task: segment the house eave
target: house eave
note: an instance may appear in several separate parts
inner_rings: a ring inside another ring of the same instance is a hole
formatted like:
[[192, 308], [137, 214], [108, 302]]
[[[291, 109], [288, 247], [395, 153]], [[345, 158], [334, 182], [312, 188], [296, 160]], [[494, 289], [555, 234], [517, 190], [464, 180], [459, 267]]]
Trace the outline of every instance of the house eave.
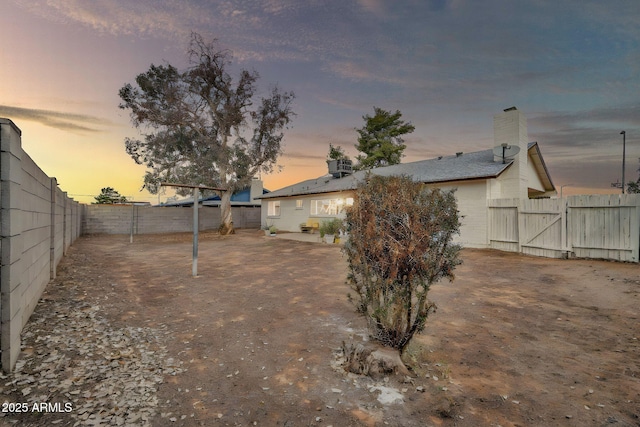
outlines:
[[537, 142], [532, 142], [528, 148], [528, 152], [533, 162], [533, 166], [537, 171], [540, 178], [544, 186], [545, 192], [557, 191], [551, 177]]
[[[327, 190], [318, 189], [317, 191], [303, 191], [293, 192], [289, 194], [266, 194], [259, 198], [264, 199], [288, 198], [321, 194], [341, 193], [354, 191], [358, 186], [353, 186], [347, 188], [336, 190], [337, 189]], [[429, 185], [430, 184], [440, 184], [475, 181], [490, 179], [496, 179], [510, 167], [513, 162], [506, 164], [505, 168], [501, 169], [498, 173], [480, 176], [464, 177], [458, 177], [454, 179], [421, 181], [421, 183]]]

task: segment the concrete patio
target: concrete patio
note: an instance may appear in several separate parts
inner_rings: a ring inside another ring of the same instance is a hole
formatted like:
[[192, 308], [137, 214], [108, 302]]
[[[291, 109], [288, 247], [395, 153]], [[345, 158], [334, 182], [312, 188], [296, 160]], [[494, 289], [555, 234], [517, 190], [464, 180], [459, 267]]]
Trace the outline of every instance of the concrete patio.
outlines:
[[323, 243], [319, 233], [283, 232], [279, 231], [275, 236], [271, 236], [273, 237], [281, 239], [293, 240], [297, 241], [317, 243]]

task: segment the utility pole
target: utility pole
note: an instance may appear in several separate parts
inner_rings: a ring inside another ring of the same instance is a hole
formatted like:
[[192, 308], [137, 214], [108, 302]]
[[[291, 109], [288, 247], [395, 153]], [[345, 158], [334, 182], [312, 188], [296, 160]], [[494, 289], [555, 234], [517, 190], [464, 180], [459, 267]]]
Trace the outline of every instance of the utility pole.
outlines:
[[624, 136], [623, 137], [623, 149], [622, 168], [622, 194], [625, 194], [625, 168], [626, 148], [626, 130], [625, 132], [624, 130], [619, 133]]

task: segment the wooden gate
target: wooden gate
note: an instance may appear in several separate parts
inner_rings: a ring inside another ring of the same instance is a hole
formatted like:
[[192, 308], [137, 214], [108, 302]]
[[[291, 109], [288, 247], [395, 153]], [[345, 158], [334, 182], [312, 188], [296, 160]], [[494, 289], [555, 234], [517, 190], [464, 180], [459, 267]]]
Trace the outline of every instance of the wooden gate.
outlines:
[[577, 257], [609, 259], [623, 261], [639, 262], [640, 232], [639, 226], [640, 220], [640, 194], [628, 194], [626, 195], [589, 196], [574, 196], [567, 199], [568, 223], [568, 239], [571, 250]]
[[518, 223], [519, 199], [490, 199], [488, 202], [488, 247], [495, 249], [512, 252], [520, 252], [519, 239], [519, 225]]
[[521, 232], [520, 245], [520, 251], [525, 254], [555, 258], [562, 257], [562, 252], [566, 244], [566, 239], [563, 239], [566, 228], [564, 200], [556, 199], [526, 199], [521, 201], [519, 213], [519, 228]]
[[594, 195], [590, 196], [573, 196], [563, 199], [497, 199], [488, 201], [488, 246], [496, 249], [554, 258], [569, 256], [639, 262], [640, 256], [640, 195]]

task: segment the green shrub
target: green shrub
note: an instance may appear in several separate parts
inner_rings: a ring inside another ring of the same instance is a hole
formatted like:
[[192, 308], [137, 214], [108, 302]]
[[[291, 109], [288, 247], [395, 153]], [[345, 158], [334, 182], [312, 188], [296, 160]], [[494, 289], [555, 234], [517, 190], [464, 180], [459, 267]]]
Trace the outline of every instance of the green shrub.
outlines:
[[343, 228], [344, 224], [343, 219], [335, 218], [331, 220], [324, 221], [320, 224], [319, 229], [321, 237], [327, 234], [332, 235], [338, 235], [341, 229]]

